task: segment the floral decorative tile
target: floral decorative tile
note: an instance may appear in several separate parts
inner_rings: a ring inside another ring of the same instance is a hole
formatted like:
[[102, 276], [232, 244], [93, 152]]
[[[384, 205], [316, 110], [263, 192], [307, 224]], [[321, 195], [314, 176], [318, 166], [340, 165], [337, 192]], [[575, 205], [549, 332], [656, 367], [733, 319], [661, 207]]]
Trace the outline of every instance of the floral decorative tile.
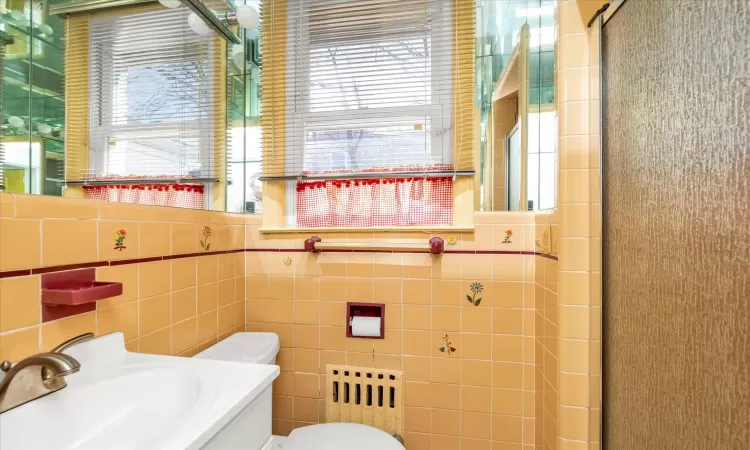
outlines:
[[449, 236], [447, 240], [447, 243], [452, 246], [457, 244], [457, 238], [454, 236]]
[[503, 244], [510, 244], [512, 243], [511, 239], [513, 235], [513, 234], [512, 230], [508, 229], [509, 230], [505, 230], [504, 235], [504, 239], [502, 243]]
[[288, 256], [286, 256], [283, 261], [286, 266], [290, 266], [292, 263], [292, 259]]
[[457, 350], [456, 348], [451, 346], [452, 342], [451, 342], [449, 337], [447, 334], [442, 338], [444, 342], [444, 346], [439, 348], [439, 351], [442, 352], [449, 354], [447, 355], [449, 356]]
[[470, 284], [470, 288], [472, 295], [467, 294], [467, 300], [475, 306], [479, 306], [483, 298], [477, 298], [477, 295], [483, 292], [484, 288], [480, 282], [474, 282]]
[[209, 240], [212, 234], [212, 230], [210, 226], [204, 226], [202, 233], [203, 238], [204, 239], [200, 240], [200, 244], [204, 251], [209, 251], [211, 243], [210, 244]]
[[122, 229], [115, 232], [114, 239], [114, 250], [121, 251], [125, 250], [127, 248], [124, 244], [127, 234], [126, 230]]

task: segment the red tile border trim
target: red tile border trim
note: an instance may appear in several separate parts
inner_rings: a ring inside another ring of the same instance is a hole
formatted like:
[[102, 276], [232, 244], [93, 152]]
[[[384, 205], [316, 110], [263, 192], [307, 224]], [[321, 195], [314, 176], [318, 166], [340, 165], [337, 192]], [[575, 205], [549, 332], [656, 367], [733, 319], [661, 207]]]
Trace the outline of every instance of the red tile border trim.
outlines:
[[147, 258], [139, 258], [124, 260], [118, 260], [110, 261], [109, 264], [111, 266], [115, 266], [133, 264], [150, 262], [155, 261], [161, 261], [165, 257], [149, 257]]
[[25, 269], [21, 270], [14, 270], [10, 271], [0, 272], [0, 278], [6, 278], [13, 277], [26, 276], [31, 275], [31, 269]]
[[53, 266], [38, 268], [31, 269], [31, 274], [42, 274], [65, 271], [70, 270], [101, 267], [109, 265], [109, 261], [100, 261], [98, 262], [84, 263], [67, 265]]
[[[224, 254], [249, 252], [306, 253], [305, 249], [268, 249], [256, 248], [254, 249], [237, 249], [221, 251], [215, 251], [150, 257], [85, 263], [5, 271], [0, 273], [0, 279], [7, 278], [66, 271], [78, 269], [125, 265], [186, 258]], [[532, 251], [484, 250], [446, 250], [443, 254], [471, 254], [494, 255], [534, 255], [557, 261], [559, 256]], [[379, 253], [430, 254], [427, 252], [370, 250], [364, 249], [362, 250], [324, 250], [320, 253]]]
[[0, 279], [5, 278], [51, 273], [80, 269], [133, 264], [193, 257], [235, 253], [245, 252], [245, 249], [232, 249], [234, 250], [216, 251], [184, 254], [160, 256], [107, 261], [100, 261], [85, 263], [62, 265], [28, 269], [15, 270], [0, 272]]

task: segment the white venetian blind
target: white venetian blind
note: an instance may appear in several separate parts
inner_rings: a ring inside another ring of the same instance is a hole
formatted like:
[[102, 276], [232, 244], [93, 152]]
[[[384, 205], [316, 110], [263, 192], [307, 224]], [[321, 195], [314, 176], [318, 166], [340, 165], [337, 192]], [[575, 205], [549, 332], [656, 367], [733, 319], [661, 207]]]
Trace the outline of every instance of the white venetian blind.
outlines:
[[[280, 31], [279, 17], [285, 14], [285, 50], [271, 41], [273, 55], [264, 47], [264, 150], [263, 172], [265, 179], [292, 178], [329, 172], [346, 173], [378, 172], [391, 170], [415, 173], [452, 170], [452, 109], [453, 95], [452, 70], [452, 2], [443, 0], [288, 0], [285, 8], [263, 8], [261, 14], [264, 25], [273, 24], [275, 37]], [[271, 71], [265, 71], [269, 58], [285, 58], [283, 71], [278, 60]]]
[[114, 12], [95, 13], [89, 17], [85, 26], [67, 26], [68, 47], [73, 40], [80, 50], [86, 50], [88, 77], [75, 77], [75, 81], [87, 86], [68, 86], [68, 92], [88, 92], [88, 96], [68, 96], [68, 108], [77, 113], [87, 110], [88, 140], [87, 164], [79, 164], [82, 173], [72, 175], [80, 180], [134, 178], [213, 178], [224, 164], [225, 125], [218, 122], [224, 119], [220, 85], [226, 82], [226, 75], [215, 62], [225, 47], [216, 35], [201, 36], [193, 32], [187, 24], [188, 8], [165, 9], [157, 6], [143, 12], [127, 12], [119, 15]]

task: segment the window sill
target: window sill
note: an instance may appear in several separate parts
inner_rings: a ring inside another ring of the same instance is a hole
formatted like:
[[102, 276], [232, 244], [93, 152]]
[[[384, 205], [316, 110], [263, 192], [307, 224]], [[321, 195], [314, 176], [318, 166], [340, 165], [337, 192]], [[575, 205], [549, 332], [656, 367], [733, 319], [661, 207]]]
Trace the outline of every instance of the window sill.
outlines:
[[416, 233], [439, 233], [441, 234], [453, 232], [457, 233], [464, 232], [474, 232], [475, 228], [472, 226], [399, 226], [395, 227], [372, 227], [368, 228], [358, 227], [340, 227], [306, 228], [283, 227], [275, 228], [260, 228], [259, 232], [262, 234], [296, 234], [319, 233], [390, 233], [388, 232], [399, 233], [409, 232]]

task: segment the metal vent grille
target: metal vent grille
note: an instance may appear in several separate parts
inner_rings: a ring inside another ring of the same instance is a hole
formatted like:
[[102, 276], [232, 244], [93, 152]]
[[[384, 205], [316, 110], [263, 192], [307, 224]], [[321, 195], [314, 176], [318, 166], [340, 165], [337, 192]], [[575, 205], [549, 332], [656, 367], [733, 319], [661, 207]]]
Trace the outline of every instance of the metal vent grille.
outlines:
[[337, 422], [359, 423], [375, 427], [398, 437], [403, 436], [403, 372], [351, 366], [327, 365], [326, 370], [326, 423]]

